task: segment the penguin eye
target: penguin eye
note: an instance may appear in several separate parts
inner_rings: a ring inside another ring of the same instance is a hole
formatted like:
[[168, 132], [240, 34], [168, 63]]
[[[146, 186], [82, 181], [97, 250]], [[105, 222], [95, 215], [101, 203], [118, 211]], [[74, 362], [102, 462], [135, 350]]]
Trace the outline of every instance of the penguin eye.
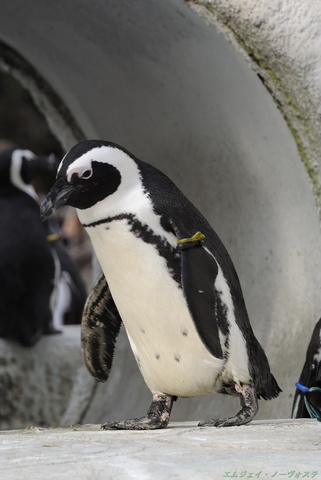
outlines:
[[93, 171], [92, 173], [92, 170], [88, 170], [90, 169], [86, 170], [82, 173], [81, 178], [84, 179], [89, 179], [92, 175]]

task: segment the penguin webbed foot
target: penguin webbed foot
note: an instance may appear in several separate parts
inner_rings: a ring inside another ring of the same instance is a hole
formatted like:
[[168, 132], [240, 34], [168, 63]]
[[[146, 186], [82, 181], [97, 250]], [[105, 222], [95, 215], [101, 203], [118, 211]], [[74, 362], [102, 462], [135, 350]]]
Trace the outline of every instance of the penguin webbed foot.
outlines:
[[174, 398], [173, 396], [169, 395], [153, 394], [153, 401], [145, 417], [137, 418], [116, 422], [107, 422], [102, 425], [101, 428], [107, 430], [112, 430], [116, 429], [125, 430], [150, 430], [166, 428], [169, 422], [170, 415]]
[[168, 421], [163, 421], [159, 418], [152, 419], [147, 416], [143, 417], [137, 418], [116, 422], [107, 422], [102, 425], [101, 428], [107, 430], [152, 430], [157, 429], [166, 428]]
[[197, 426], [204, 427], [210, 426], [219, 427], [238, 426], [243, 425], [251, 421], [258, 411], [258, 402], [254, 387], [246, 384], [240, 385], [235, 384], [235, 389], [240, 397], [241, 405], [241, 410], [233, 417], [222, 419], [215, 419], [207, 421], [201, 421]]

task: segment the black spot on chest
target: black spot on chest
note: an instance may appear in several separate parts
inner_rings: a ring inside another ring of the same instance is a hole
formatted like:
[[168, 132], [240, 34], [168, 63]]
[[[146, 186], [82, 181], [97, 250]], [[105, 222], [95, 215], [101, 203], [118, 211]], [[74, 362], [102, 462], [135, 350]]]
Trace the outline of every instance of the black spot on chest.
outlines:
[[181, 261], [180, 252], [175, 247], [171, 246], [165, 238], [155, 234], [155, 232], [146, 224], [141, 222], [132, 214], [121, 214], [116, 216], [106, 218], [83, 226], [86, 228], [91, 228], [103, 224], [107, 230], [109, 223], [116, 221], [126, 220], [130, 228], [130, 231], [138, 238], [146, 243], [154, 246], [160, 256], [164, 258], [168, 271], [177, 284], [182, 288], [181, 279]]

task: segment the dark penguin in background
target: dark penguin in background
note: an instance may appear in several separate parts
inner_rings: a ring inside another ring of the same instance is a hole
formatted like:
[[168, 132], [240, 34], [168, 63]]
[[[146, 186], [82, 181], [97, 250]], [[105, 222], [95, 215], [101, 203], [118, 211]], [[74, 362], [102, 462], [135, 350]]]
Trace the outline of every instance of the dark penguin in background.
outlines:
[[317, 323], [313, 331], [311, 339], [307, 349], [306, 358], [297, 386], [294, 398], [292, 412], [292, 418], [309, 418], [313, 416], [317, 418], [321, 421], [321, 318]]
[[145, 417], [103, 424], [104, 429], [153, 429], [167, 427], [173, 402], [179, 396], [185, 397], [219, 393], [239, 396], [242, 408], [234, 417], [200, 422], [200, 426], [223, 426], [240, 425], [251, 421], [258, 409], [258, 398], [271, 399], [278, 396], [280, 389], [270, 371], [268, 361], [250, 326], [239, 281], [230, 257], [214, 231], [202, 215], [164, 174], [150, 165], [136, 158], [125, 149], [113, 143], [93, 140], [80, 143], [68, 152], [59, 166], [57, 179], [41, 209], [43, 219], [47, 218], [57, 209], [66, 204], [76, 207], [80, 221], [88, 232], [103, 272], [92, 289], [85, 307], [82, 328], [82, 340], [86, 364], [93, 376], [102, 381], [106, 380], [110, 371], [117, 334], [123, 321], [136, 360], [145, 381], [153, 396], [152, 403]]
[[[56, 266], [60, 270], [60, 274], [57, 291], [57, 298], [53, 314], [53, 321], [55, 326], [59, 328], [63, 324], [80, 324], [83, 310], [87, 295], [86, 286], [73, 260], [69, 254], [65, 242], [60, 235], [60, 228], [58, 220], [54, 217], [46, 222], [47, 235], [47, 239], [50, 243], [50, 247], [55, 256], [57, 255], [59, 260]], [[28, 163], [29, 181], [31, 181], [38, 195], [43, 198], [54, 182], [59, 162], [56, 156], [51, 154], [47, 156], [35, 156], [32, 161]]]
[[29, 168], [32, 164], [33, 153], [27, 150], [11, 149], [0, 153], [0, 226], [1, 230], [0, 249], [0, 336], [17, 339], [22, 345], [29, 346], [35, 344], [42, 334], [55, 331], [52, 324], [52, 313], [51, 306], [54, 293], [55, 263], [46, 238], [46, 228], [39, 220], [39, 205], [36, 193], [29, 183], [31, 174]]
[[[1, 231], [0, 248], [0, 336], [6, 338], [12, 338], [25, 346], [33, 346], [43, 334], [59, 332], [53, 325], [53, 315], [57, 299], [57, 291], [62, 269], [62, 263], [61, 258], [65, 258], [65, 252], [60, 253], [62, 248], [59, 244], [58, 236], [52, 229], [50, 223], [41, 223], [39, 211], [40, 207], [38, 196], [30, 183], [45, 167], [43, 158], [41, 162], [31, 151], [14, 148], [0, 152], [0, 227]], [[82, 295], [82, 306], [86, 292], [84, 288]]]

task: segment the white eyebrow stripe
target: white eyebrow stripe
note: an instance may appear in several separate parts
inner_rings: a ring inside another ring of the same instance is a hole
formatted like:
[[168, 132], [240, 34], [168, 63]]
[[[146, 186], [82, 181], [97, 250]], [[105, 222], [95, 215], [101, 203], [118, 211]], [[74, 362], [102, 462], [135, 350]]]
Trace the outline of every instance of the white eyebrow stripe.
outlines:
[[67, 181], [70, 182], [73, 175], [76, 174], [77, 174], [79, 178], [80, 178], [85, 171], [90, 170], [92, 173], [92, 168], [86, 165], [82, 165], [78, 166], [74, 166], [73, 168], [68, 168], [66, 178], [67, 176]]
[[13, 185], [30, 196], [39, 203], [39, 198], [34, 189], [32, 185], [26, 184], [22, 178], [21, 174], [21, 170], [23, 161], [23, 158], [30, 160], [36, 156], [29, 150], [25, 150], [17, 149], [12, 153], [12, 157], [10, 169], [10, 178]]

